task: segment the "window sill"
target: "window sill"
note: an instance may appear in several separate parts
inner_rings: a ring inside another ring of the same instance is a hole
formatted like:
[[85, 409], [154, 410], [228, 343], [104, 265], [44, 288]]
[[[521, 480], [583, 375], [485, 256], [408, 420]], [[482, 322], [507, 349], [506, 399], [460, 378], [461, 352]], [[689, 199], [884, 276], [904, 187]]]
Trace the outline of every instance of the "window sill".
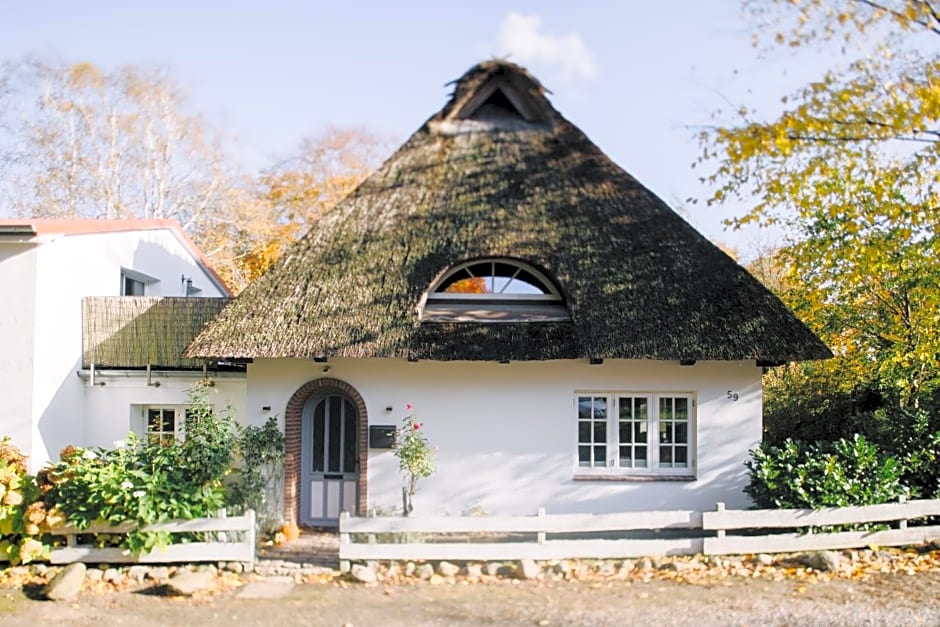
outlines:
[[576, 474], [572, 477], [574, 481], [603, 481], [626, 482], [687, 482], [696, 481], [697, 477], [693, 475], [666, 475], [644, 474]]

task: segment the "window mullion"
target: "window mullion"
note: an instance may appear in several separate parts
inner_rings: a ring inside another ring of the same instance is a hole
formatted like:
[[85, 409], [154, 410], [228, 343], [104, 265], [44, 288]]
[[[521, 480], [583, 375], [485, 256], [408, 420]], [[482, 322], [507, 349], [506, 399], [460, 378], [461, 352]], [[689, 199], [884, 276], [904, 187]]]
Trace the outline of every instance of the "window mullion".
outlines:
[[649, 467], [651, 472], [658, 472], [660, 459], [659, 450], [659, 398], [655, 394], [648, 397], [648, 418], [649, 422], [648, 437], [648, 447]]
[[617, 395], [612, 395], [608, 397], [608, 406], [610, 409], [607, 416], [607, 434], [608, 438], [607, 455], [607, 468], [614, 468], [619, 467], [619, 399]]

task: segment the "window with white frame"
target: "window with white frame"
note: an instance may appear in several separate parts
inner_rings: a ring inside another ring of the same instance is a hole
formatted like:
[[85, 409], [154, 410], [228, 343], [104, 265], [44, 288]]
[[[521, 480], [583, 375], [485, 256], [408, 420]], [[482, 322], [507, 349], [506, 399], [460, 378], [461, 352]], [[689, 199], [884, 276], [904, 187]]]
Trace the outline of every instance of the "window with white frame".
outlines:
[[419, 312], [422, 321], [487, 323], [553, 321], [569, 320], [570, 316], [562, 294], [549, 277], [531, 265], [519, 260], [507, 258], [484, 258], [465, 262], [450, 268], [433, 284], [425, 295]]
[[186, 408], [182, 406], [146, 406], [144, 410], [144, 431], [142, 435], [151, 443], [166, 443], [178, 439], [182, 439], [186, 416]]
[[667, 475], [686, 476], [694, 474], [695, 461], [694, 457], [695, 403], [692, 394], [670, 393], [599, 392], [595, 393], [577, 393], [576, 398], [577, 426], [577, 474]]
[[143, 296], [152, 292], [152, 286], [160, 282], [159, 280], [143, 273], [125, 268], [121, 268], [121, 286], [120, 294], [123, 296]]

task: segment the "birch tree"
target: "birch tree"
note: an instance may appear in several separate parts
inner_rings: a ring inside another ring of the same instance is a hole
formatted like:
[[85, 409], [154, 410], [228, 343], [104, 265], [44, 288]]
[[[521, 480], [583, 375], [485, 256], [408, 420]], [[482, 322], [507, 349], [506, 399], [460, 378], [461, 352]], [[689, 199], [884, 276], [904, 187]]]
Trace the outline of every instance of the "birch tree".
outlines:
[[1, 174], [10, 193], [8, 210], [19, 215], [55, 217], [176, 219], [189, 232], [197, 228], [200, 220], [214, 209], [225, 180], [224, 157], [217, 134], [198, 116], [188, 113], [185, 95], [164, 71], [127, 66], [109, 72], [88, 63], [64, 64], [28, 59], [3, 65], [4, 89], [0, 127], [4, 136], [0, 146]]

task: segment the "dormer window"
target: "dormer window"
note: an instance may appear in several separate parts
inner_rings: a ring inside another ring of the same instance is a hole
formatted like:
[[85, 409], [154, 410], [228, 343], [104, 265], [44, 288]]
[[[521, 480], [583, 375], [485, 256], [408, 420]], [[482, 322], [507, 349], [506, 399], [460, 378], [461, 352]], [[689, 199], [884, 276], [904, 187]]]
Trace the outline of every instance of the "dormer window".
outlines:
[[569, 320], [570, 317], [560, 292], [549, 278], [532, 266], [515, 260], [502, 258], [490, 258], [463, 263], [446, 272], [432, 287], [426, 295], [420, 318], [425, 321], [453, 322], [458, 321], [491, 322], [549, 321]]

